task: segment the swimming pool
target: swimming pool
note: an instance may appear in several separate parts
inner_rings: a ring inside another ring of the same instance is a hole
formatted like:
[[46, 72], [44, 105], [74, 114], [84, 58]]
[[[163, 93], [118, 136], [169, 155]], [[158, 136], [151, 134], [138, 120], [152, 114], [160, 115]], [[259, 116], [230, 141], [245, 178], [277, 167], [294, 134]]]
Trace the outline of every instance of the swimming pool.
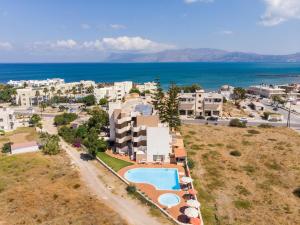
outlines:
[[170, 208], [179, 204], [180, 202], [180, 197], [178, 195], [170, 193], [165, 193], [167, 194], [163, 194], [158, 197], [158, 201], [161, 205], [166, 206], [169, 208]]
[[178, 170], [173, 168], [135, 168], [137, 169], [132, 169], [127, 171], [124, 176], [128, 181], [135, 183], [144, 183], [152, 185], [158, 190], [180, 190], [180, 186], [178, 174]]

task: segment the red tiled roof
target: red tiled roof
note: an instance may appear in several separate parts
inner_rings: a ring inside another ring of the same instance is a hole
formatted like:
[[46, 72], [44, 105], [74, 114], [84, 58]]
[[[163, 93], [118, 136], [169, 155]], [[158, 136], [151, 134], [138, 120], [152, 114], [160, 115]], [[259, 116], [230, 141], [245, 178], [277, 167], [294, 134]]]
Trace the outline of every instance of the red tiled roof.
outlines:
[[191, 218], [190, 220], [190, 224], [195, 225], [201, 225], [201, 220], [198, 218]]
[[15, 150], [21, 148], [30, 147], [37, 146], [37, 142], [36, 141], [32, 141], [30, 142], [19, 143], [13, 144], [11, 146], [11, 150]]
[[175, 148], [174, 150], [175, 158], [183, 158], [187, 156], [186, 150], [183, 148]]

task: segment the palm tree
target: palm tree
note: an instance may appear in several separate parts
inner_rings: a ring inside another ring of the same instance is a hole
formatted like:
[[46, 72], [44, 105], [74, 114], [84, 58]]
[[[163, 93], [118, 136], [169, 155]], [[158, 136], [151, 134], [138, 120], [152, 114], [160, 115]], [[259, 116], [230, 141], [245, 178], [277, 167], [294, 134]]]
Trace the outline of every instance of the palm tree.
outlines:
[[45, 87], [43, 90], [44, 96], [45, 100], [48, 92], [49, 92], [48, 88]]
[[61, 89], [57, 90], [57, 95], [60, 97], [62, 95], [62, 91], [60, 90]]
[[82, 92], [84, 88], [84, 84], [82, 83], [80, 83], [79, 86], [79, 91], [82, 98]]
[[55, 87], [53, 85], [50, 89], [50, 90], [52, 94], [53, 97], [53, 93], [55, 92]]
[[42, 117], [42, 112], [44, 112], [46, 107], [47, 107], [46, 103], [42, 102], [39, 106], [41, 110], [41, 115]]
[[40, 94], [39, 90], [36, 90], [35, 95], [37, 101], [37, 105], [39, 105], [39, 100]]
[[71, 91], [72, 91], [73, 96], [74, 94], [74, 98], [75, 100], [75, 96], [77, 92], [77, 91], [75, 86], [73, 86]]

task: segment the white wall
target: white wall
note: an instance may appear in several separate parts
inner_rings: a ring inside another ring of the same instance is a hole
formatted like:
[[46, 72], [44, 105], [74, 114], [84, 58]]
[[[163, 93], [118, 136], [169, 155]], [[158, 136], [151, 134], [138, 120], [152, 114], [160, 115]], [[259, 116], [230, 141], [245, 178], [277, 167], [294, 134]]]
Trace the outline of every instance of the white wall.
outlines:
[[32, 146], [21, 148], [17, 148], [19, 149], [12, 150], [11, 154], [19, 154], [24, 153], [35, 152], [39, 150], [38, 146], [36, 145], [37, 146]]
[[170, 162], [170, 158], [169, 155], [171, 152], [171, 147], [170, 145], [171, 141], [171, 137], [169, 133], [169, 128], [167, 127], [148, 127], [147, 130], [147, 161], [149, 162], [153, 162], [153, 155], [164, 155], [165, 157], [165, 161], [163, 162]]

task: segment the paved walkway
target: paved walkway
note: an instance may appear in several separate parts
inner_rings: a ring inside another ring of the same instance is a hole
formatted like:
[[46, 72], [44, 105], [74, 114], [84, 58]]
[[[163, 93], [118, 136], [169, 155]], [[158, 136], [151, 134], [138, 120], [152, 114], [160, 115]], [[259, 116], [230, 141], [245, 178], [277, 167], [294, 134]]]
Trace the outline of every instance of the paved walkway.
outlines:
[[[117, 193], [113, 193], [112, 189], [102, 181], [99, 177], [112, 175], [113, 174], [106, 175], [99, 167], [100, 165], [94, 163], [94, 162], [81, 159], [80, 152], [75, 149], [65, 142], [66, 141], [61, 140], [61, 146], [66, 152], [70, 158], [72, 162], [78, 169], [80, 173], [82, 179], [93, 194], [97, 196], [101, 201], [110, 207], [114, 210], [123, 218], [130, 224], [135, 225], [160, 225], [163, 223], [157, 219], [159, 218], [152, 217], [148, 212], [148, 208], [141, 205], [137, 201], [127, 197], [123, 197]], [[48, 131], [49, 130], [52, 134], [56, 133], [55, 128], [52, 124], [50, 119], [45, 117], [46, 122], [43, 122], [44, 130]]]

